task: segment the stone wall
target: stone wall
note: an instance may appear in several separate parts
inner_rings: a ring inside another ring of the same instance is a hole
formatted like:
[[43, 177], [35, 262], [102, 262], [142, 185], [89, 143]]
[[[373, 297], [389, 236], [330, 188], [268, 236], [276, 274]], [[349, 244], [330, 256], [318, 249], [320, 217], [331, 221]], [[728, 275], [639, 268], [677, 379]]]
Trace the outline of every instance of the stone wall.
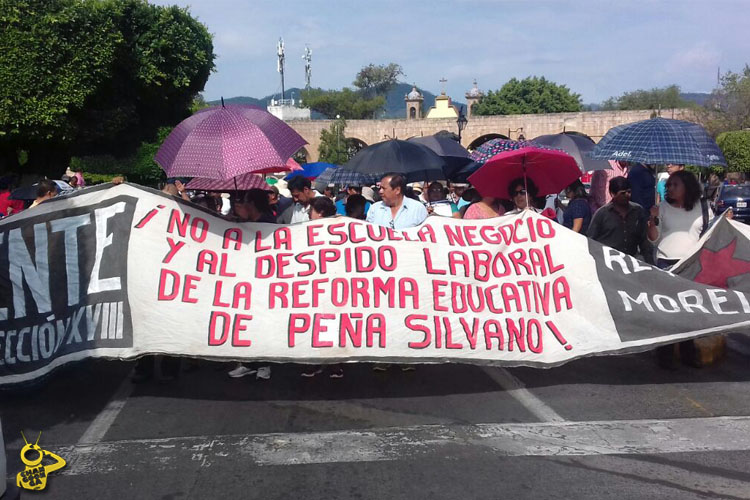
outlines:
[[[634, 122], [650, 118], [652, 110], [640, 110], [636, 111], [606, 111], [550, 114], [489, 116], [472, 116], [462, 134], [462, 144], [467, 147], [478, 138], [490, 134], [497, 134], [516, 140], [521, 132], [527, 140], [542, 135], [559, 133], [565, 131], [582, 133], [597, 141], [610, 129], [618, 125]], [[348, 120], [345, 135], [350, 138], [355, 138], [369, 145], [391, 138], [406, 139], [417, 136], [426, 136], [445, 130], [457, 133], [456, 119], [421, 119], [417, 120], [395, 119], [385, 120]], [[309, 162], [317, 161], [321, 130], [331, 126], [333, 120], [315, 120], [311, 121], [288, 121], [287, 123], [309, 142], [306, 147]], [[661, 117], [680, 119], [694, 121], [694, 113], [688, 109], [677, 109], [673, 110], [662, 110]]]

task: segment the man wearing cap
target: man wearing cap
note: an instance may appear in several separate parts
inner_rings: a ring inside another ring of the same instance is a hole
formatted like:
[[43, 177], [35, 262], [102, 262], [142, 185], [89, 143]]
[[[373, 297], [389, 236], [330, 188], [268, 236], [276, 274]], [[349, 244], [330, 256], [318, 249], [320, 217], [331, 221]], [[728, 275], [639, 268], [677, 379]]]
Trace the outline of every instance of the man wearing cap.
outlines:
[[401, 173], [391, 173], [383, 176], [380, 183], [379, 192], [382, 201], [375, 203], [368, 212], [367, 221], [371, 223], [396, 229], [403, 229], [418, 226], [427, 218], [427, 210], [421, 202], [405, 197], [406, 179]]

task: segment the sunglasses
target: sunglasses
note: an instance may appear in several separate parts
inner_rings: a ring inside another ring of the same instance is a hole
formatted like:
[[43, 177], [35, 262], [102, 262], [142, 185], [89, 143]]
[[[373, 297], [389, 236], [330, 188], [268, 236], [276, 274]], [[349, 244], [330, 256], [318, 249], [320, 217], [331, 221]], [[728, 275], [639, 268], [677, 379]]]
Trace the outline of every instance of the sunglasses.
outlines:
[[514, 194], [514, 196], [522, 195], [526, 195], [527, 193], [528, 192], [524, 189], [520, 189], [522, 190], [516, 190]]

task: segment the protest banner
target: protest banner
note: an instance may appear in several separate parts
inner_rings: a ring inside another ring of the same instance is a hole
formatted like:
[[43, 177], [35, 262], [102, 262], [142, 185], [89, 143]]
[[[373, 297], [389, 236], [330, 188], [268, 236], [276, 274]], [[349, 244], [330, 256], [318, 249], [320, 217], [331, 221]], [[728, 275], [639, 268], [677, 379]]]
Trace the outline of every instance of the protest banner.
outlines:
[[515, 366], [551, 367], [585, 356], [634, 352], [681, 340], [750, 326], [750, 302], [744, 293], [696, 283], [655, 268], [590, 240], [532, 212], [480, 221], [430, 217], [421, 227], [398, 231], [347, 218], [331, 218], [292, 226], [228, 221], [202, 208], [147, 188], [125, 184], [97, 187], [51, 201], [0, 221], [0, 386], [31, 380], [64, 364], [89, 357], [130, 359], [147, 354], [169, 354], [215, 359], [318, 363], [362, 361], [413, 363], [453, 362]]

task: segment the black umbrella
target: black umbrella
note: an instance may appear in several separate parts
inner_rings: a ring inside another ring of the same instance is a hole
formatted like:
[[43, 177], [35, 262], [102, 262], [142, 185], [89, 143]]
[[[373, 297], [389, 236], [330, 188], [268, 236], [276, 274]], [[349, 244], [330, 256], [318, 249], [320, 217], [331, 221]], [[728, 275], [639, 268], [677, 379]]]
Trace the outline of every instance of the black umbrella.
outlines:
[[468, 177], [481, 167], [483, 164], [482, 162], [478, 162], [472, 161], [457, 171], [453, 173], [453, 175], [449, 177], [449, 181], [456, 183], [464, 183], [468, 182]]
[[361, 150], [340, 169], [366, 174], [381, 175], [392, 172], [404, 174], [409, 182], [440, 180], [447, 178], [444, 172], [445, 161], [438, 155], [426, 146], [413, 142], [392, 139], [369, 146]]
[[[37, 197], [38, 182], [34, 184], [20, 187], [13, 190], [9, 198], [13, 200], [22, 200], [26, 201], [31, 200], [35, 200]], [[57, 185], [57, 194], [66, 194], [74, 190], [65, 181], [57, 180], [52, 181]]]
[[573, 156], [582, 172], [610, 169], [612, 169], [607, 160], [592, 159], [588, 154], [596, 145], [593, 140], [585, 136], [575, 134], [561, 133], [557, 134], [539, 136], [531, 141], [536, 144], [552, 147], [562, 150]]
[[430, 136], [409, 138], [408, 141], [424, 145], [443, 158], [446, 164], [445, 171], [446, 176], [449, 180], [456, 173], [472, 161], [467, 150], [456, 141], [447, 135], [432, 135]]

